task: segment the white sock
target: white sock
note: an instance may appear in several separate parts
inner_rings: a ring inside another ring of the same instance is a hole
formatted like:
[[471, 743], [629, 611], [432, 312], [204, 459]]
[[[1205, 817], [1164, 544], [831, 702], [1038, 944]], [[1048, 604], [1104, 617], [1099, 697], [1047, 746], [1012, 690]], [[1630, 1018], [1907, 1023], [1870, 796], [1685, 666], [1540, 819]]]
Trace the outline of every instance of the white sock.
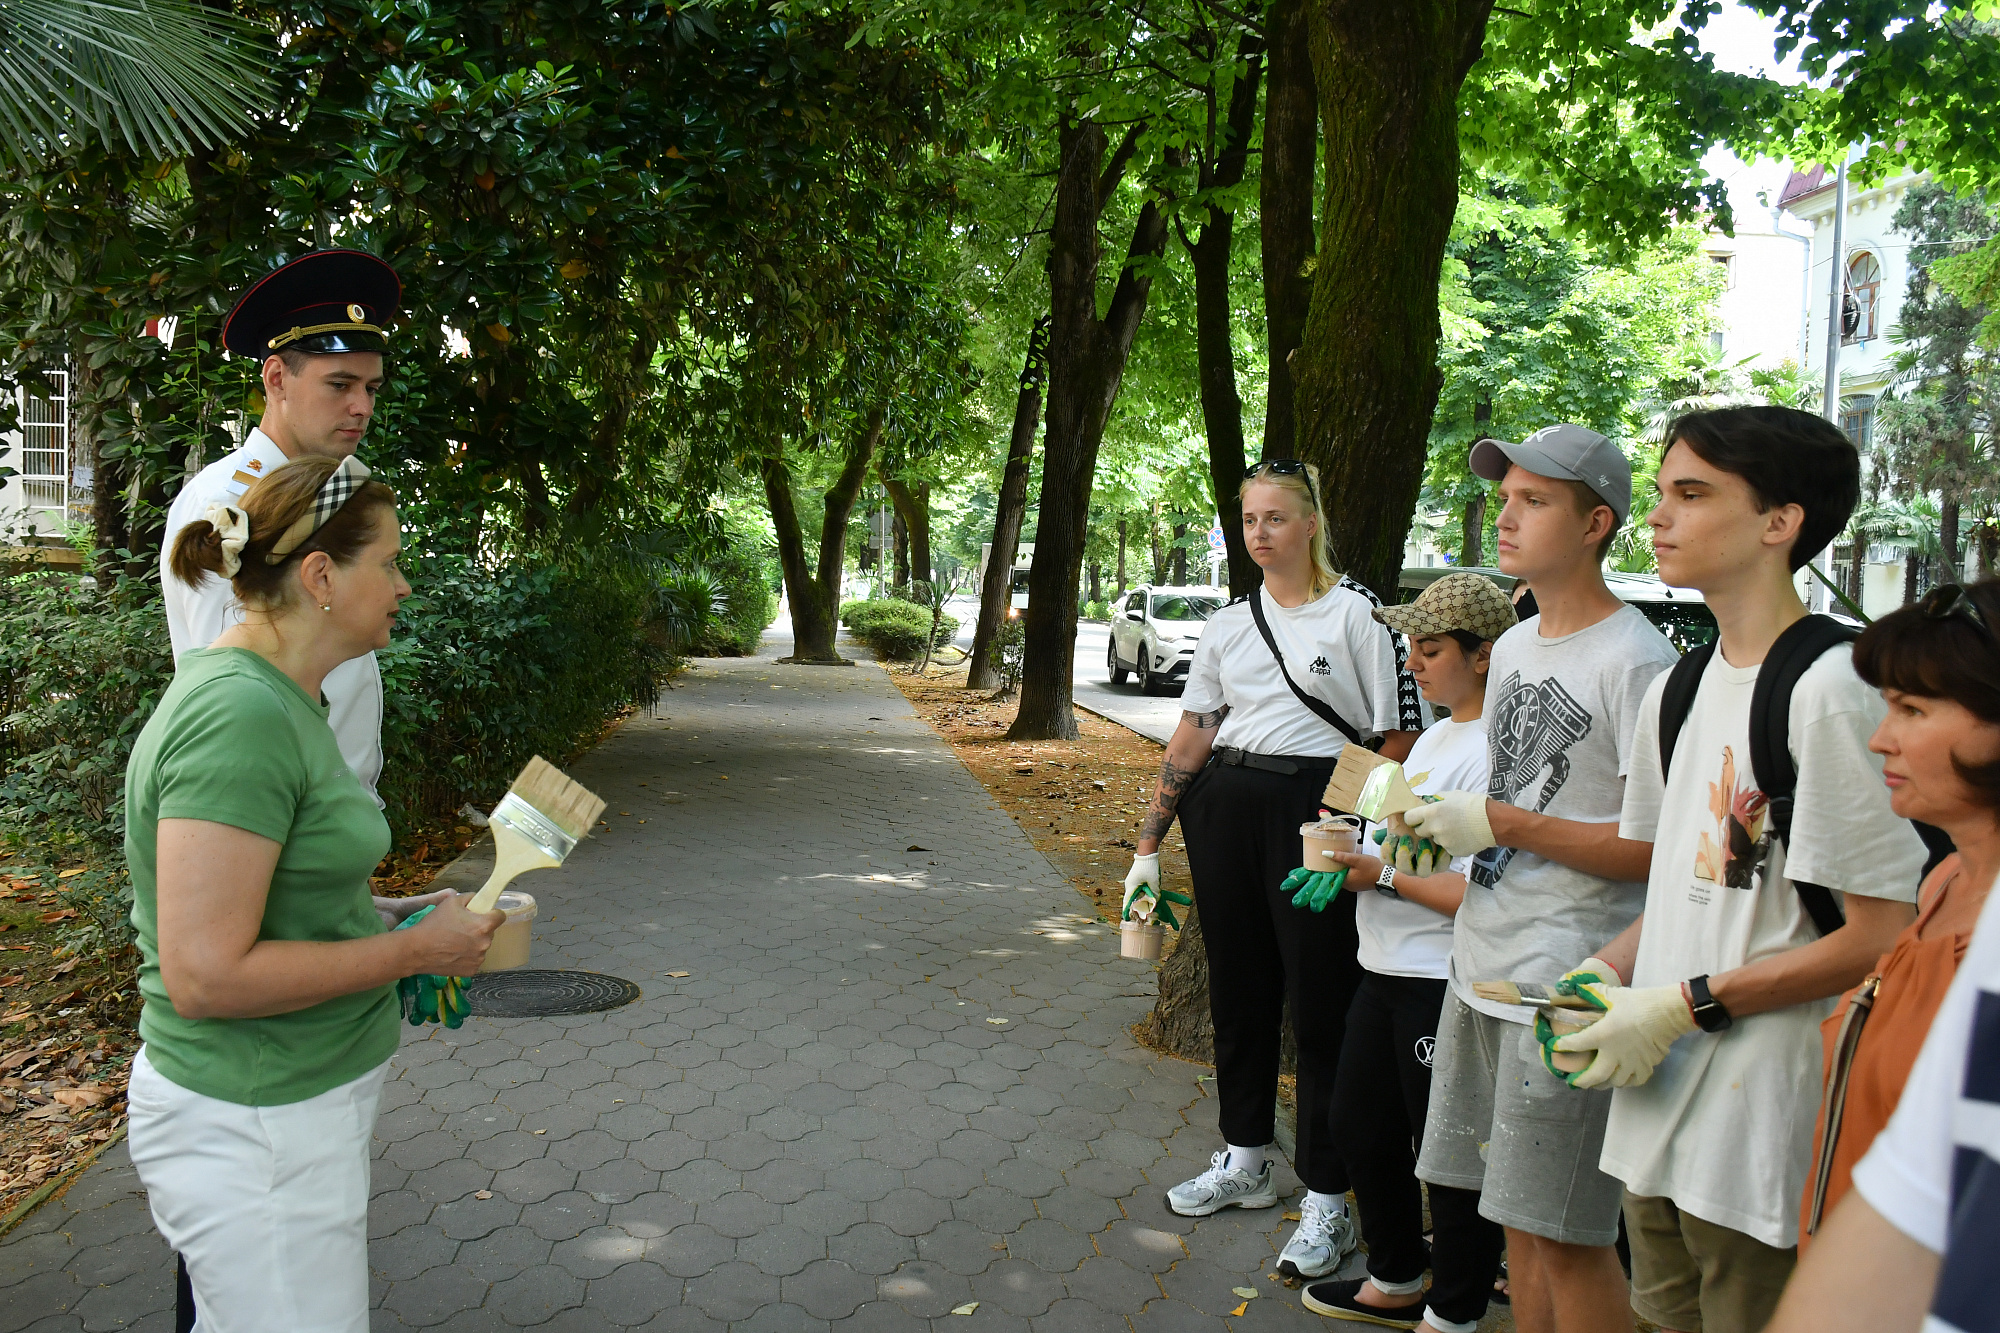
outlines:
[[1443, 1319], [1433, 1309], [1426, 1307], [1424, 1321], [1441, 1333], [1476, 1333], [1478, 1326], [1477, 1322], [1456, 1322]]
[[1371, 1275], [1369, 1279], [1370, 1284], [1382, 1295], [1390, 1297], [1402, 1297], [1419, 1294], [1425, 1288], [1421, 1276], [1411, 1281], [1400, 1283], [1387, 1283]]
[[1345, 1196], [1308, 1190], [1306, 1198], [1332, 1217], [1343, 1218], [1347, 1216], [1348, 1208]]
[[1262, 1147], [1245, 1147], [1231, 1144], [1227, 1146], [1228, 1155], [1225, 1163], [1232, 1169], [1242, 1170], [1253, 1176], [1261, 1175], [1266, 1159], [1266, 1149]]

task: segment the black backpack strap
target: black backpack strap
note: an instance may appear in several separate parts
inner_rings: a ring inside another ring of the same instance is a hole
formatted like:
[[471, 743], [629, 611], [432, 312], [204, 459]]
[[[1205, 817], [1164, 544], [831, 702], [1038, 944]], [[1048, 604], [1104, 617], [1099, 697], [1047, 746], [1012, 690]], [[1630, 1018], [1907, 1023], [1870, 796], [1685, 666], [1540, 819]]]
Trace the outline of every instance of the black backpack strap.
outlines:
[[1319, 717], [1347, 737], [1350, 742], [1373, 749], [1379, 746], [1379, 739], [1372, 746], [1327, 703], [1300, 688], [1290, 676], [1281, 652], [1269, 627], [1262, 606], [1262, 598], [1258, 591], [1253, 591], [1247, 598], [1255, 622], [1287, 685], [1302, 704]]
[[[1792, 625], [1774, 642], [1758, 672], [1750, 710], [1750, 758], [1753, 777], [1767, 798], [1771, 833], [1789, 844], [1798, 774], [1789, 746], [1789, 709], [1795, 687], [1807, 670], [1828, 650], [1859, 637], [1857, 631], [1826, 615], [1810, 615]], [[1832, 892], [1824, 886], [1793, 880], [1803, 906], [1822, 936], [1844, 926], [1844, 916]]]
[[1716, 649], [1716, 642], [1712, 640], [1685, 654], [1670, 671], [1661, 697], [1658, 724], [1661, 778], [1663, 790], [1678, 738], [1690, 713], [1703, 674]]

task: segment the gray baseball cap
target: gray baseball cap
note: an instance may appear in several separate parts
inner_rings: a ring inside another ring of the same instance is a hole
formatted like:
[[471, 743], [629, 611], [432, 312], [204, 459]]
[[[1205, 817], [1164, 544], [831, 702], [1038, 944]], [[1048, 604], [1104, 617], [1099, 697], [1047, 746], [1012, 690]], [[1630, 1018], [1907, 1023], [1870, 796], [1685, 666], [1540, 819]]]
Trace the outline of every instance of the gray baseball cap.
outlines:
[[1631, 474], [1629, 461], [1613, 442], [1599, 433], [1571, 423], [1560, 423], [1539, 429], [1518, 444], [1491, 438], [1479, 439], [1470, 451], [1469, 466], [1476, 476], [1492, 481], [1503, 480], [1511, 462], [1536, 475], [1579, 481], [1613, 509], [1621, 526], [1626, 521], [1631, 509]]

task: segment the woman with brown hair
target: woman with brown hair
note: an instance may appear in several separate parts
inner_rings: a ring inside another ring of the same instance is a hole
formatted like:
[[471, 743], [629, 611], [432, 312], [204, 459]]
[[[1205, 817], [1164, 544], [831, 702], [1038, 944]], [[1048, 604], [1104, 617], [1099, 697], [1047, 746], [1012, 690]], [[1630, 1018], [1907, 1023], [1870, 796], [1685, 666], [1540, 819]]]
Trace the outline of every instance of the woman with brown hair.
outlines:
[[474, 916], [447, 899], [416, 927], [389, 933], [370, 896], [367, 877], [390, 845], [387, 821], [340, 755], [320, 686], [334, 666], [386, 645], [400, 601], [411, 592], [396, 563], [400, 542], [393, 495], [355, 458], [306, 457], [282, 466], [244, 493], [240, 507], [217, 504], [179, 533], [170, 558], [174, 574], [193, 586], [216, 574], [230, 579], [247, 615], [207, 647], [182, 655], [174, 681], [135, 744], [127, 775], [127, 839], [144, 1004], [128, 1097], [130, 1150], [158, 1229], [184, 1259], [204, 1331], [279, 1329], [361, 1333], [369, 1327], [366, 1234], [370, 1141], [384, 1068], [398, 1046], [396, 981], [412, 974], [468, 975], [478, 970], [501, 913]]
[[1921, 885], [1918, 918], [1900, 933], [1871, 976], [1847, 994], [1823, 1024], [1827, 1067], [1814, 1158], [1801, 1212], [1801, 1251], [1851, 1185], [1851, 1174], [1893, 1112], [2000, 868], [2000, 636], [2000, 582], [1986, 581], [1968, 588], [1947, 584], [1869, 627], [1855, 645], [1853, 661], [1860, 678], [1881, 691], [1889, 707], [1869, 746], [1883, 757], [1894, 813], [1945, 830], [1959, 850], [1936, 866]]

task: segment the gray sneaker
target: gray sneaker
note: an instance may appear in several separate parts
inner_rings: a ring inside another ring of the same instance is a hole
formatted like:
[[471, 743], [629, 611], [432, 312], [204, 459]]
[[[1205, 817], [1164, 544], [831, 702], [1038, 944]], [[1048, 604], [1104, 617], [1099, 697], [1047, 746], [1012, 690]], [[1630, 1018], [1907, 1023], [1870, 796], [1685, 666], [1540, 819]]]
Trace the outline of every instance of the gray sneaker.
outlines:
[[1283, 1276], [1308, 1278], [1321, 1277], [1336, 1271], [1347, 1257], [1357, 1249], [1358, 1240], [1351, 1215], [1335, 1215], [1308, 1198], [1302, 1202], [1300, 1223], [1280, 1254], [1278, 1270]]
[[1171, 1210], [1182, 1216], [1203, 1217], [1230, 1206], [1258, 1209], [1274, 1206], [1279, 1200], [1273, 1186], [1272, 1165], [1268, 1157], [1258, 1175], [1227, 1166], [1227, 1149], [1214, 1153], [1208, 1171], [1167, 1190], [1166, 1200]]

